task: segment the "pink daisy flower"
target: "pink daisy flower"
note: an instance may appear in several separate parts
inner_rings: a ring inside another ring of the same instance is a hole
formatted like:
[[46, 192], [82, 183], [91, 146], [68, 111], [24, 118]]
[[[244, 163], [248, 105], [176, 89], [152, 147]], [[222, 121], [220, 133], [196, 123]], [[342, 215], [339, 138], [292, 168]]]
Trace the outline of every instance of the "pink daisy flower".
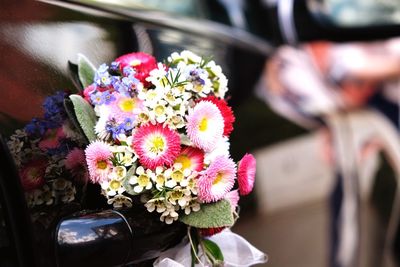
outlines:
[[238, 205], [239, 200], [240, 198], [238, 190], [232, 190], [225, 195], [225, 199], [229, 201], [231, 205], [232, 209], [232, 211], [233, 213], [236, 209]]
[[107, 143], [100, 141], [94, 141], [85, 149], [86, 159], [89, 171], [90, 179], [92, 183], [98, 183], [104, 181], [107, 177], [111, 170], [112, 164], [110, 160], [112, 156], [111, 148]]
[[224, 131], [223, 135], [228, 137], [233, 130], [233, 124], [235, 120], [235, 118], [233, 112], [231, 108], [224, 99], [221, 99], [214, 96], [209, 96], [205, 98], [200, 99], [202, 100], [200, 101], [209, 101], [215, 104], [218, 108], [219, 109], [224, 120]]
[[187, 146], [189, 147], [184, 147], [179, 155], [175, 160], [175, 163], [180, 163], [182, 164], [182, 168], [183, 170], [188, 169], [199, 172], [203, 169], [204, 165], [204, 152], [201, 150], [197, 148]]
[[38, 159], [31, 161], [22, 168], [19, 174], [20, 174], [21, 182], [24, 190], [27, 191], [31, 191], [40, 187], [44, 185], [45, 183], [45, 173], [48, 163], [45, 159], [41, 158], [42, 159]]
[[225, 195], [233, 188], [236, 175], [236, 165], [233, 160], [225, 156], [217, 156], [207, 169], [205, 170], [197, 181], [198, 193], [199, 199], [204, 202], [208, 203], [217, 201], [225, 197]]
[[189, 139], [198, 147], [208, 152], [212, 151], [216, 147], [217, 143], [221, 138], [223, 134], [224, 130], [224, 121], [220, 111], [216, 105], [208, 101], [202, 101], [197, 103], [193, 110], [190, 111], [187, 120], [188, 122], [186, 128]]
[[245, 155], [238, 164], [238, 180], [240, 195], [246, 195], [250, 193], [252, 191], [254, 184], [256, 168], [256, 160], [253, 155], [249, 154], [245, 154]]
[[114, 93], [116, 100], [111, 103], [110, 104], [110, 117], [111, 117], [117, 120], [117, 122], [122, 123], [124, 120], [128, 118], [132, 118], [136, 115], [140, 113], [143, 107], [143, 104], [141, 100], [137, 98], [134, 98], [126, 97], [120, 94], [116, 93]]
[[154, 170], [158, 166], [171, 166], [180, 152], [180, 137], [178, 133], [160, 124], [152, 125], [154, 124], [147, 124], [137, 129], [133, 136], [133, 141], [132, 146], [138, 156], [140, 163], [147, 168]]
[[71, 151], [70, 151], [66, 157], [65, 164], [66, 168], [70, 171], [72, 175], [76, 180], [78, 182], [86, 183], [89, 177], [88, 178], [87, 168], [85, 164], [85, 154], [83, 150], [78, 148], [75, 148]]

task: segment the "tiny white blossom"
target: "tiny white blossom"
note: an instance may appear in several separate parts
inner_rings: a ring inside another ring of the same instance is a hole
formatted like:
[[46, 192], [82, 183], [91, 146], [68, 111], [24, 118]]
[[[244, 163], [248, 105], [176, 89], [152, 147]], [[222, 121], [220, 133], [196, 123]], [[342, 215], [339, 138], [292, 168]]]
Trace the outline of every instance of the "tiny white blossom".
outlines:
[[137, 193], [141, 193], [142, 191], [146, 189], [147, 190], [151, 189], [153, 185], [151, 179], [152, 174], [151, 170], [147, 169], [146, 172], [143, 167], [139, 166], [136, 170], [136, 175], [132, 176], [129, 181], [130, 184], [134, 186], [133, 190]]

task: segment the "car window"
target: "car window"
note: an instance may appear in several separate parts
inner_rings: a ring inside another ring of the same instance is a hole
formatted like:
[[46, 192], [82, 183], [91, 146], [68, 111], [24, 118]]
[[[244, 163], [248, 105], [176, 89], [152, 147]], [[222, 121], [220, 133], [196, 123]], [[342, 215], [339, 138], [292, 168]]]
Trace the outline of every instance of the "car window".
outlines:
[[322, 17], [339, 26], [350, 27], [385, 25], [396, 24], [400, 23], [400, 7], [397, 0], [374, 1], [368, 0], [354, 0], [350, 1], [346, 0], [308, 0], [309, 6], [313, 12]]
[[167, 1], [161, 0], [123, 0], [119, 1], [109, 0], [75, 0], [78, 2], [85, 3], [89, 3], [101, 5], [113, 5], [122, 7], [127, 8], [135, 9], [154, 10], [162, 11], [173, 14], [178, 14], [190, 17], [204, 17], [205, 15], [204, 5], [201, 3], [204, 1], [188, 0], [171, 0]]

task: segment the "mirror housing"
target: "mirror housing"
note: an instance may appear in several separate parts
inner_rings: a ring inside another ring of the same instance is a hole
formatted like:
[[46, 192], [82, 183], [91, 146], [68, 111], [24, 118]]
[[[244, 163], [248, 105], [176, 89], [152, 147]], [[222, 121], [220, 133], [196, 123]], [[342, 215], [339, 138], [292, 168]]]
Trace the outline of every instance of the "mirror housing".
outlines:
[[60, 221], [56, 229], [56, 234], [55, 238], [56, 244], [56, 262], [58, 267], [76, 266], [86, 266], [89, 262], [94, 266], [115, 266], [124, 265], [128, 259], [132, 249], [132, 241], [133, 237], [131, 228], [122, 214], [113, 210], [108, 210], [95, 213], [80, 212]]

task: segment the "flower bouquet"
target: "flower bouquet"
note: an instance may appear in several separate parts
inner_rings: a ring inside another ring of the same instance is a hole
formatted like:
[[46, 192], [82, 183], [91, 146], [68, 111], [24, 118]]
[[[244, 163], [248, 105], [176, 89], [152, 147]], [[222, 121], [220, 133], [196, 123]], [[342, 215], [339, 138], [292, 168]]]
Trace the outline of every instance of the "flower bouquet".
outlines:
[[[34, 119], [31, 123], [11, 137], [9, 145], [20, 170], [20, 174], [30, 207], [37, 208], [87, 199], [87, 188], [97, 184], [107, 204], [128, 214], [139, 207], [163, 224], [186, 226], [186, 236], [180, 244], [160, 254], [155, 266], [184, 266], [197, 264], [211, 266], [241, 266], [264, 262], [265, 256], [241, 238], [226, 229], [230, 228], [238, 217], [236, 212], [239, 198], [250, 193], [253, 189], [256, 165], [255, 158], [248, 153], [237, 163], [232, 160], [229, 151], [229, 136], [233, 129], [234, 114], [224, 98], [227, 91], [227, 79], [220, 68], [213, 60], [201, 57], [189, 51], [171, 54], [163, 63], [157, 62], [154, 57], [144, 53], [132, 53], [121, 56], [109, 65], [103, 64], [96, 69], [84, 55], [79, 55], [76, 76], [84, 89], [76, 94], [59, 93], [46, 99], [44, 119]], [[239, 244], [244, 255], [239, 255], [229, 247], [231, 242]], [[130, 220], [133, 225], [139, 221], [146, 225], [146, 219], [135, 219], [135, 213]]]

